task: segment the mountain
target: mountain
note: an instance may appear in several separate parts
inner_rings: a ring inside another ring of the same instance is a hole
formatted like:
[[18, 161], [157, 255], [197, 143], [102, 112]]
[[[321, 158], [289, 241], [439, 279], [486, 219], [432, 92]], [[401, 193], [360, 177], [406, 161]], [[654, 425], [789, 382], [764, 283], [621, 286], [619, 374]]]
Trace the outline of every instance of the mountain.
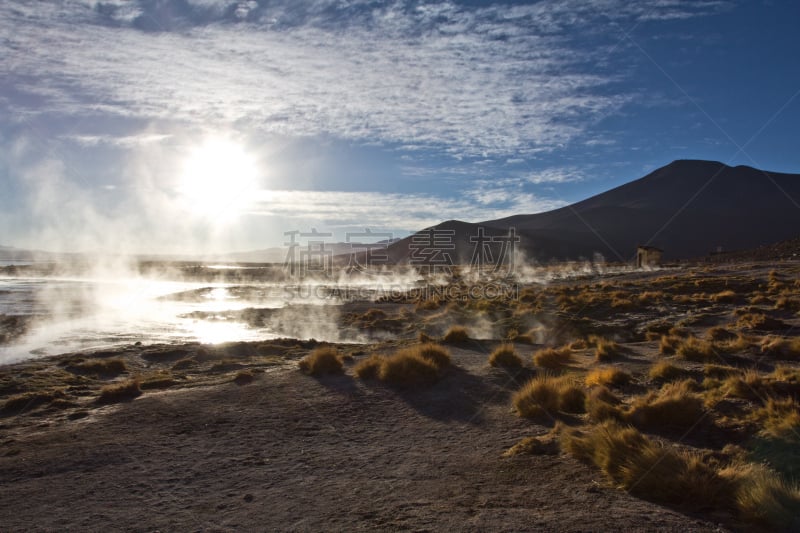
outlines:
[[412, 236], [392, 245], [389, 252], [395, 261], [406, 262], [419, 248], [428, 232], [451, 231], [455, 248], [451, 253], [454, 262], [469, 262], [475, 246], [469, 239], [477, 234], [480, 226], [487, 235], [504, 235], [513, 227], [520, 238], [519, 247], [530, 257], [540, 261], [586, 259], [598, 254], [611, 261], [628, 261], [634, 256], [637, 244], [650, 245], [663, 249], [665, 259], [672, 260], [704, 256], [713, 251], [748, 249], [795, 237], [800, 233], [800, 175], [768, 172], [745, 166], [731, 167], [719, 162], [696, 160], [678, 160], [639, 179], [574, 204], [544, 213], [514, 216], [477, 223], [447, 221], [416, 234], [417, 244], [412, 244]]

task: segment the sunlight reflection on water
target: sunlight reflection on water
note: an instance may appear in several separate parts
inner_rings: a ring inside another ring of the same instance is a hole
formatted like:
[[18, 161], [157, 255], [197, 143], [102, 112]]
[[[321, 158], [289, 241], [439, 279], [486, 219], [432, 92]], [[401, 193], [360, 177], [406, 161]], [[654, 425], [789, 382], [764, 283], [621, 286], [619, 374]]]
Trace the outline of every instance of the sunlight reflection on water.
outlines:
[[27, 334], [11, 345], [0, 347], [0, 363], [79, 350], [105, 348], [138, 342], [149, 344], [187, 342], [215, 343], [235, 341], [247, 341], [274, 338], [277, 334], [262, 329], [248, 327], [245, 323], [231, 320], [213, 314], [241, 310], [249, 307], [278, 308], [285, 304], [278, 298], [263, 298], [253, 301], [231, 293], [231, 285], [168, 281], [139, 278], [120, 280], [53, 278], [0, 278], [0, 315], [22, 315], [36, 318]]

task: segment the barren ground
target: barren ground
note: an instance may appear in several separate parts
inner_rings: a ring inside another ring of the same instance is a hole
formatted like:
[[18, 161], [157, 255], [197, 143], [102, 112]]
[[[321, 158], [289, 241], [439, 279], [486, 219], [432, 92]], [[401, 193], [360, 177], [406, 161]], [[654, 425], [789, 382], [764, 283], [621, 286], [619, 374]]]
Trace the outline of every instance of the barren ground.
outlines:
[[[487, 355], [502, 342], [497, 338], [451, 345], [452, 362], [435, 385], [402, 389], [354, 377], [352, 366], [371, 353], [389, 353], [409, 340], [337, 346], [346, 357], [345, 373], [314, 378], [300, 373], [296, 362], [311, 351], [316, 343], [290, 340], [219, 347], [132, 346], [106, 353], [65, 355], [0, 368], [0, 401], [28, 394], [26, 405], [6, 403], [0, 414], [0, 528], [6, 531], [53, 530], [109, 531], [222, 530], [350, 531], [355, 530], [456, 530], [491, 531], [558, 530], [570, 531], [613, 530], [713, 531], [749, 529], [730, 510], [708, 509], [698, 513], [645, 501], [613, 486], [601, 471], [564, 453], [504, 456], [504, 452], [525, 437], [547, 434], [553, 420], [531, 420], [515, 415], [510, 396], [529, 378], [543, 371], [530, 362], [542, 339], [514, 344], [525, 365], [520, 371], [491, 368]], [[734, 300], [687, 311], [668, 306], [631, 310], [613, 327], [620, 328], [689, 316], [703, 327], [736, 319], [732, 313], [744, 303]], [[616, 392], [626, 399], [656, 386], [647, 376], [647, 369], [660, 358], [658, 340], [633, 337], [621, 341], [626, 353], [612, 364], [634, 375], [634, 383]], [[133, 400], [104, 406], [96, 403], [100, 386], [136, 375], [144, 393]], [[719, 450], [725, 442], [697, 442], [722, 436], [739, 444], [741, 429], [721, 422], [714, 430], [675, 443]], [[577, 348], [565, 373], [578, 376], [597, 365], [591, 348]], [[127, 367], [121, 372], [91, 374], [82, 363], [111, 359], [122, 359]], [[718, 274], [733, 279], [767, 276], [763, 267]], [[749, 368], [773, 368], [753, 352], [751, 359], [727, 362]], [[702, 381], [703, 364], [683, 361], [684, 368]], [[587, 415], [559, 415], [567, 425], [585, 424]], [[796, 335], [797, 316], [783, 313], [789, 335]], [[418, 313], [420, 320], [439, 321], [434, 310]], [[613, 284], [636, 283], [641, 275], [613, 280]], [[783, 279], [789, 285], [798, 274], [794, 264]], [[388, 314], [403, 306], [386, 303]], [[44, 390], [57, 393], [38, 397]]]

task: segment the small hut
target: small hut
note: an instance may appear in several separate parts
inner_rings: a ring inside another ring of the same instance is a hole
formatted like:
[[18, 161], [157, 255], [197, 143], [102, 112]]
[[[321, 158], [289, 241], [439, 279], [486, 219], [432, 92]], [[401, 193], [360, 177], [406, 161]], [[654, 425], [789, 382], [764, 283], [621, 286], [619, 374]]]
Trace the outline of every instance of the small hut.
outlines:
[[636, 263], [637, 268], [656, 267], [661, 265], [662, 260], [663, 250], [656, 247], [643, 245], [637, 246]]

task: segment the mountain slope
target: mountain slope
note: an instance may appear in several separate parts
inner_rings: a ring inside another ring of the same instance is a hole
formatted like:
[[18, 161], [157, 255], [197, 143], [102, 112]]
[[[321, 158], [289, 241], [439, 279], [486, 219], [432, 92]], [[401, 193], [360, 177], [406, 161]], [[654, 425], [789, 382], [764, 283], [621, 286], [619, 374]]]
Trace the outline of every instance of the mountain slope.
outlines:
[[[450, 220], [434, 228], [455, 230], [456, 256], [459, 261], [469, 261], [473, 249], [468, 237], [476, 234], [479, 226], [486, 228], [487, 234], [503, 234], [513, 227], [521, 238], [519, 246], [530, 256], [543, 261], [589, 258], [598, 253], [609, 260], [626, 261], [634, 255], [637, 244], [649, 244], [664, 249], [667, 260], [702, 256], [720, 248], [724, 250], [746, 249], [793, 237], [800, 233], [800, 175], [768, 172], [744, 166], [730, 167], [718, 162], [690, 160], [678, 160], [642, 178], [566, 207], [540, 214], [520, 215], [474, 224]], [[409, 238], [392, 246], [392, 256], [399, 260], [407, 259]]]

